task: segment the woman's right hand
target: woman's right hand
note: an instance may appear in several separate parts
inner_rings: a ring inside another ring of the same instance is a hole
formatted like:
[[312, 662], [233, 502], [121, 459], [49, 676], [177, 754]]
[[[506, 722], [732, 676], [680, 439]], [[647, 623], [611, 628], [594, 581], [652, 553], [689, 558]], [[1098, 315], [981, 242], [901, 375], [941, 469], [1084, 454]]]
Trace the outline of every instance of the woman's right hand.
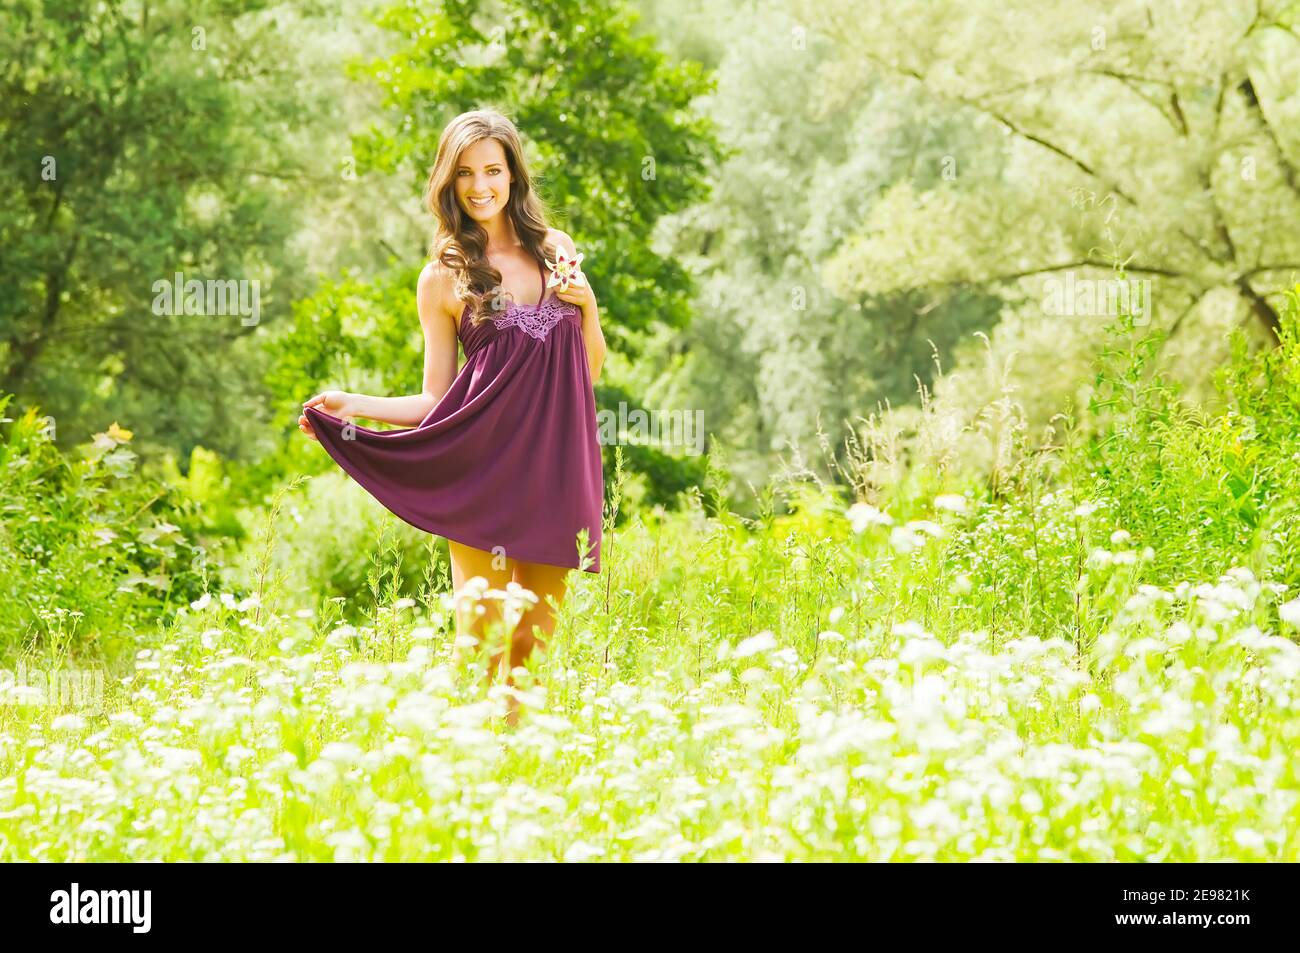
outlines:
[[[351, 402], [352, 395], [348, 392], [337, 390], [328, 390], [319, 393], [303, 403], [304, 408], [309, 407], [316, 407], [322, 411], [341, 418], [352, 415]], [[312, 439], [319, 440], [304, 412], [298, 419], [299, 429]]]

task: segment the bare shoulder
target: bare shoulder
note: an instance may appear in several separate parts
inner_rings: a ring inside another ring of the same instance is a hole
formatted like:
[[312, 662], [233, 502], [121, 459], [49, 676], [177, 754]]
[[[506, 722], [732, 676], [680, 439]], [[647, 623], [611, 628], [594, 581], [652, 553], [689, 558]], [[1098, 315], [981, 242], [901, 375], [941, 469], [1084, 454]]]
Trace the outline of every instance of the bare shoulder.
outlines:
[[417, 304], [422, 322], [440, 315], [455, 320], [457, 302], [454, 292], [454, 276], [450, 270], [436, 261], [430, 261], [422, 268], [417, 281]]
[[570, 236], [565, 232], [559, 229], [553, 228], [548, 228], [546, 240], [548, 245], [563, 248], [567, 254], [571, 257], [576, 254], [575, 245]]

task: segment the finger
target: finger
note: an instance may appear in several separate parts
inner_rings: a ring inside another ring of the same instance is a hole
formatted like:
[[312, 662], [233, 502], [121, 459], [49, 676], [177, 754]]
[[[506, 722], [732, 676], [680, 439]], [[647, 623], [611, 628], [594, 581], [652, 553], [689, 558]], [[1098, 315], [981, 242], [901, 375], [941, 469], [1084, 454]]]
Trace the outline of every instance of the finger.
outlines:
[[321, 393], [310, 398], [308, 401], [304, 402], [304, 406], [307, 407], [315, 406], [323, 402], [325, 394]]

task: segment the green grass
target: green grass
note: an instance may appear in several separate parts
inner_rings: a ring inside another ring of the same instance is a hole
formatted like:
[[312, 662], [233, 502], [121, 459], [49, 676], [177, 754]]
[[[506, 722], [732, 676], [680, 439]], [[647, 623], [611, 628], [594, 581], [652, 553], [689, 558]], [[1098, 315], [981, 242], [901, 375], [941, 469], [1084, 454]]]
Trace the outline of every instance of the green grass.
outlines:
[[[520, 726], [505, 726], [503, 688], [488, 688], [480, 669], [451, 670], [446, 581], [432, 572], [415, 600], [384, 587], [384, 553], [362, 625], [343, 624], [340, 603], [318, 594], [305, 606], [273, 584], [259, 595], [213, 593], [185, 608], [140, 645], [137, 659], [107, 677], [102, 706], [11, 704], [0, 707], [0, 860], [580, 860], [808, 860], [1291, 861], [1298, 860], [1300, 699], [1290, 474], [1300, 395], [1293, 338], [1273, 354], [1242, 356], [1222, 414], [1187, 414], [1156, 387], [1094, 408], [1096, 427], [1072, 429], [1052, 461], [1033, 457], [994, 490], [959, 474], [916, 472], [867, 505], [812, 482], [775, 485], [766, 511], [749, 520], [691, 494], [680, 512], [640, 511], [607, 537], [601, 575], [577, 574], [549, 651], [529, 664]], [[47, 667], [87, 665], [65, 649], [40, 656]]]
[[[890, 544], [891, 527], [873, 527], [856, 536], [837, 505], [753, 530], [694, 511], [633, 523], [618, 534], [607, 575], [579, 581], [550, 652], [535, 665], [520, 727], [503, 726], [501, 690], [448, 667], [446, 614], [421, 619], [403, 602], [361, 629], [220, 598], [186, 614], [141, 655], [132, 674], [108, 683], [102, 713], [9, 706], [0, 731], [0, 856], [6, 859], [770, 859], [1295, 860], [1300, 791], [1291, 755], [1300, 739], [1300, 649], [1279, 634], [1274, 593], [1243, 570], [1214, 583], [1160, 590], [1134, 584], [1143, 563], [1096, 559], [1087, 582], [1094, 612], [1114, 610], [1109, 625], [1086, 644], [1014, 628], [964, 628], [985, 585], [968, 547], [997, 510], [932, 514], [944, 533], [903, 554]], [[1049, 526], [1076, 507], [1054, 499], [1042, 517]]]

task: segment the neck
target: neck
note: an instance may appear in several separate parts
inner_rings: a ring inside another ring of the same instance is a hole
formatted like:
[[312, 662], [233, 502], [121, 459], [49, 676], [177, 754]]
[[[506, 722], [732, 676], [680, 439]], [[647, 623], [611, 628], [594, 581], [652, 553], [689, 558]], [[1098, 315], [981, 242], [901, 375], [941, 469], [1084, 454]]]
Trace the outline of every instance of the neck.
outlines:
[[518, 246], [519, 242], [514, 230], [506, 215], [502, 212], [494, 216], [491, 220], [481, 223], [488, 236], [486, 251], [508, 251]]

